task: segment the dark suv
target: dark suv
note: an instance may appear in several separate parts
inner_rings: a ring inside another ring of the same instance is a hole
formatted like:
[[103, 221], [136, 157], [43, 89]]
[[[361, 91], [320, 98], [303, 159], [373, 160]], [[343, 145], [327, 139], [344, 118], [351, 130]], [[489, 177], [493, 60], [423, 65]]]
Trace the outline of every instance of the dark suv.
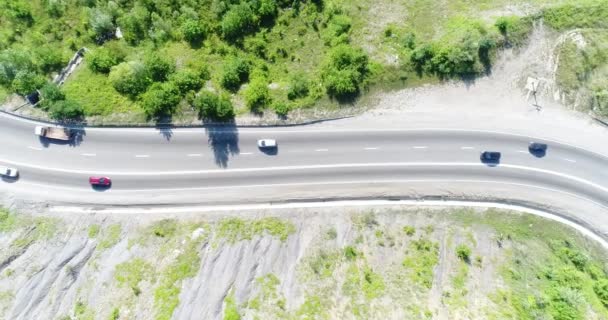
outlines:
[[501, 153], [500, 152], [490, 151], [486, 151], [482, 153], [481, 152], [480, 160], [484, 163], [496, 164], [499, 163], [501, 157]]
[[538, 157], [542, 157], [545, 156], [547, 149], [547, 144], [535, 142], [530, 142], [529, 145], [528, 149], [531, 154]]

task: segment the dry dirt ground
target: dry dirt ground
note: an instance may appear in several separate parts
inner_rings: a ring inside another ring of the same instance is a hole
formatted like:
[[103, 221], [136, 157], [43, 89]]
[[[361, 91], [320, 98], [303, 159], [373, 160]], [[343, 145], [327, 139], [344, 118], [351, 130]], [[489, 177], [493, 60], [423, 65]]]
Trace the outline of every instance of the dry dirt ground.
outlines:
[[[550, 315], [553, 298], [543, 292], [550, 285], [561, 286], [545, 274], [547, 267], [572, 273], [586, 283], [593, 281], [584, 269], [573, 269], [574, 264], [560, 253], [565, 248], [583, 256], [587, 266], [595, 268], [596, 276], [605, 277], [607, 255], [597, 245], [562, 225], [529, 215], [482, 209], [431, 209], [391, 206], [379, 208], [339, 208], [264, 210], [226, 213], [123, 215], [104, 214], [102, 210], [93, 214], [3, 214], [0, 221], [0, 314], [6, 319], [238, 319], [317, 319], [509, 319], [521, 317], [519, 307], [531, 298], [547, 299], [545, 310], [526, 305], [524, 311], [542, 315]], [[581, 318], [608, 319], [608, 311], [594, 294], [591, 287], [577, 288], [575, 304]]]

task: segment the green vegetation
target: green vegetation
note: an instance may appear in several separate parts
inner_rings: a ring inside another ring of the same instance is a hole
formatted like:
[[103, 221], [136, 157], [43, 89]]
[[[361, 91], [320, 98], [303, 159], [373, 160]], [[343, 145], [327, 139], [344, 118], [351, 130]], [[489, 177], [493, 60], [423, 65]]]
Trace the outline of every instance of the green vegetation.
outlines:
[[97, 224], [93, 224], [89, 226], [88, 231], [88, 237], [92, 239], [96, 238], [99, 235], [100, 231], [100, 225]]
[[240, 320], [241, 316], [238, 311], [237, 305], [233, 295], [228, 295], [224, 300], [225, 307], [224, 308], [224, 315], [223, 319], [226, 320]]
[[[209, 89], [240, 107], [241, 100], [254, 114], [270, 110], [285, 118], [290, 110], [321, 104], [333, 108], [353, 99], [370, 86], [414, 85], [437, 78], [472, 76], [488, 72], [498, 48], [524, 43], [534, 20], [543, 18], [548, 25], [559, 30], [575, 28], [605, 28], [608, 13], [603, 0], [565, 1], [547, 5], [546, 1], [536, 0], [529, 1], [534, 8], [543, 5], [541, 13], [528, 17], [507, 16], [481, 20], [485, 12], [500, 11], [506, 3], [498, 0], [475, 2], [456, 0], [437, 6], [427, 1], [400, 1], [375, 3], [365, 0], [326, 0], [304, 1], [254, 0], [213, 1], [209, 0], [180, 0], [156, 3], [144, 0], [126, 1], [85, 1], [67, 5], [66, 1], [0, 1], [0, 98], [7, 92], [27, 93], [40, 88], [63, 67], [75, 50], [86, 46], [85, 63], [68, 79], [64, 89], [66, 99], [55, 108], [43, 109], [55, 118], [64, 120], [86, 116], [108, 116], [115, 113], [128, 114], [128, 119], [138, 120], [176, 115], [191, 108], [200, 90]], [[220, 112], [214, 120], [229, 121], [243, 109], [236, 112]], [[115, 38], [116, 27], [121, 29], [122, 39]], [[397, 57], [395, 62], [388, 62], [389, 55]], [[262, 72], [263, 78], [249, 75]], [[600, 92], [600, 101], [606, 95]], [[210, 87], [203, 88], [206, 80]]]
[[438, 243], [433, 242], [429, 240], [422, 238], [421, 239], [412, 241], [409, 247], [409, 251], [402, 265], [409, 270], [409, 276], [412, 281], [418, 285], [429, 289], [433, 286], [434, 267], [439, 261]]
[[471, 249], [467, 246], [463, 244], [456, 246], [456, 254], [458, 257], [458, 258], [467, 263], [470, 263], [471, 253]]
[[57, 219], [44, 217], [36, 217], [10, 212], [8, 209], [0, 207], [0, 233], [6, 233], [18, 231], [22, 229], [26, 229], [26, 232], [20, 232], [10, 245], [12, 248], [22, 249], [27, 247], [36, 241], [41, 240], [46, 240], [56, 235], [59, 230], [59, 220]]
[[411, 236], [413, 236], [414, 235], [416, 230], [415, 229], [414, 227], [410, 226], [404, 226], [403, 228], [403, 232], [404, 231], [406, 235]]
[[120, 312], [118, 308], [114, 308], [112, 311], [112, 313], [110, 315], [109, 320], [118, 320], [120, 317]]
[[95, 317], [94, 311], [88, 307], [85, 303], [79, 301], [75, 304], [74, 309], [74, 313], [75, 319], [80, 320], [93, 320]]
[[107, 228], [102, 231], [101, 236], [99, 243], [97, 247], [102, 250], [113, 247], [115, 245], [120, 241], [121, 231], [121, 225], [118, 223], [107, 226]]
[[124, 262], [116, 266], [115, 274], [114, 275], [119, 284], [123, 286], [126, 286], [132, 289], [134, 294], [137, 296], [141, 293], [141, 289], [139, 287], [139, 283], [142, 281], [150, 278], [150, 275], [153, 271], [152, 266], [147, 262], [140, 258], [136, 258], [130, 261]]
[[282, 241], [286, 241], [289, 235], [295, 232], [295, 227], [291, 222], [272, 217], [253, 220], [245, 220], [237, 218], [233, 218], [221, 220], [217, 228], [217, 237], [220, 239], [225, 239], [231, 243], [244, 240], [251, 240], [254, 236], [258, 236], [266, 234], [276, 237]]
[[199, 118], [205, 120], [205, 119], [223, 121], [228, 121], [233, 118], [234, 118], [235, 114], [234, 108], [228, 96], [224, 95], [220, 96], [208, 91], [202, 91], [199, 96], [195, 99], [193, 104], [196, 109], [197, 107], [199, 114]]
[[154, 293], [154, 301], [156, 312], [155, 319], [160, 320], [170, 319], [175, 309], [179, 303], [179, 297], [181, 281], [188, 278], [195, 276], [200, 266], [200, 257], [198, 253], [199, 241], [189, 241], [186, 245], [182, 246], [183, 250], [177, 257], [173, 263], [163, 270], [160, 276], [159, 284]]

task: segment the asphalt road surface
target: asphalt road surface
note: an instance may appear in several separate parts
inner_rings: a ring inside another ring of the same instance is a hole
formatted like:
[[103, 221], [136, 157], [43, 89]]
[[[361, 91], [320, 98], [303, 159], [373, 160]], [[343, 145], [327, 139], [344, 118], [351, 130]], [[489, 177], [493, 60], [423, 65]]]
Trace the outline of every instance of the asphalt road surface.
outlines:
[[[18, 180], [3, 179], [4, 188], [20, 191], [44, 190], [47, 197], [61, 194], [63, 199], [72, 196], [85, 203], [96, 203], [97, 198], [106, 200], [111, 196], [127, 195], [133, 199], [145, 196], [151, 192], [178, 192], [192, 196], [217, 189], [296, 186], [309, 193], [322, 185], [337, 184], [357, 184], [364, 188], [366, 184], [381, 182], [457, 181], [474, 183], [493, 182], [528, 185], [575, 195], [608, 207], [608, 157], [573, 146], [521, 136], [479, 131], [445, 130], [322, 130], [310, 127], [250, 129], [224, 127], [187, 129], [103, 129], [95, 128], [77, 129], [75, 138], [66, 143], [41, 139], [34, 134], [35, 123], [0, 115], [0, 135], [2, 139], [0, 150], [0, 164], [17, 168], [21, 172]], [[113, 182], [110, 189], [93, 189], [88, 183], [88, 176], [109, 176]], [[480, 162], [480, 153], [487, 150], [502, 152], [500, 164], [491, 166]], [[541, 157], [530, 154], [527, 148], [531, 140], [548, 143], [549, 147], [545, 155]], [[278, 139], [279, 148], [265, 152], [257, 148], [256, 141], [262, 138]]]

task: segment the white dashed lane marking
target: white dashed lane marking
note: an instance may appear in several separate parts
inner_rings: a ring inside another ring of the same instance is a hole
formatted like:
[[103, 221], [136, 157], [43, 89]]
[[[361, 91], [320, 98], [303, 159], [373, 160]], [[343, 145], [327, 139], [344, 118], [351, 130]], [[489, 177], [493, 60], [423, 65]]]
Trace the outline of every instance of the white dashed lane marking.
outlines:
[[43, 149], [39, 147], [28, 146], [29, 149], [40, 151]]
[[136, 158], [148, 158], [151, 156], [147, 155], [135, 155]]
[[460, 148], [462, 149], [460, 150], [471, 150], [475, 149], [474, 147], [464, 146]]
[[239, 153], [239, 155], [251, 155], [254, 153], [250, 152], [243, 152]]
[[196, 154], [189, 154], [186, 156], [191, 157], [200, 157], [203, 155], [198, 153]]
[[564, 160], [572, 163], [576, 163], [576, 160], [565, 158], [562, 159]]
[[329, 150], [327, 149], [317, 149], [314, 151], [319, 152], [326, 152]]
[[90, 157], [93, 157], [97, 155], [93, 153], [84, 153], [80, 155]]
[[425, 146], [413, 146], [413, 149], [426, 149], [429, 147]]
[[380, 148], [376, 147], [367, 147], [365, 148], [363, 149], [365, 150], [369, 150], [367, 151], [372, 150], [377, 150]]

